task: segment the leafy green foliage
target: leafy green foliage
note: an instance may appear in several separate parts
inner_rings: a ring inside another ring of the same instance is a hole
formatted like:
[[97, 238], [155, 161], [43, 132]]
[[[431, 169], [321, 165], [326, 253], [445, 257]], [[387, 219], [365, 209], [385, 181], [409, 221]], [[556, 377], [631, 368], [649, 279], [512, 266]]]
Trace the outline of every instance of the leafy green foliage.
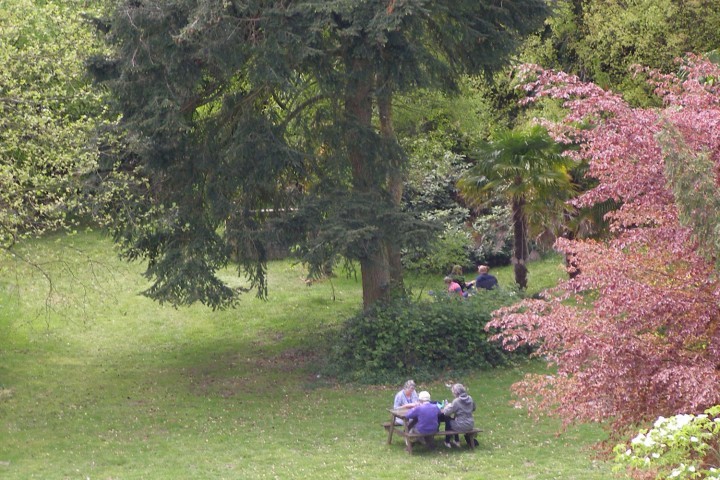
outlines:
[[436, 293], [434, 301], [415, 301], [403, 298], [377, 306], [348, 320], [342, 328], [328, 363], [327, 372], [349, 380], [370, 383], [397, 381], [411, 375], [418, 379], [430, 379], [442, 374], [494, 367], [507, 364], [510, 354], [503, 351], [499, 344], [488, 340], [490, 334], [484, 330], [493, 310], [518, 300], [517, 293], [502, 289], [490, 291], [481, 291], [467, 298], [449, 297], [442, 292]]
[[408, 253], [403, 257], [403, 264], [408, 269], [426, 273], [443, 272], [449, 271], [453, 265], [457, 265], [466, 266], [470, 264], [469, 250], [468, 247], [471, 242], [469, 234], [464, 228], [459, 228], [447, 227], [428, 248], [423, 251], [414, 251], [412, 254]]
[[682, 224], [691, 228], [693, 237], [698, 243], [698, 251], [709, 261], [715, 263], [716, 268], [720, 267], [720, 198], [716, 181], [710, 173], [717, 167], [706, 150], [698, 152], [689, 147], [676, 128], [667, 122], [663, 131], [658, 134], [658, 140], [665, 155], [665, 173], [677, 204], [679, 219]]
[[632, 65], [641, 64], [669, 72], [675, 70], [674, 59], [688, 52], [704, 53], [716, 48], [720, 42], [720, 16], [715, 0], [629, 0], [589, 1], [563, 0], [556, 3], [555, 14], [547, 23], [547, 28], [527, 42], [522, 55], [523, 61], [539, 64], [545, 67], [565, 71], [614, 91], [621, 91], [631, 104], [641, 106], [657, 105], [657, 99], [642, 77], [630, 70]]
[[85, 207], [82, 186], [87, 174], [95, 170], [98, 153], [94, 144], [96, 123], [106, 118], [100, 90], [93, 86], [85, 74], [84, 60], [87, 55], [101, 51], [101, 44], [94, 36], [94, 28], [84, 20], [83, 13], [94, 12], [99, 8], [86, 2], [39, 2], [28, 0], [13, 0], [0, 5], [0, 145], [0, 249], [7, 250], [25, 238], [64, 228], [71, 228]]
[[511, 211], [510, 207], [506, 205], [494, 205], [489, 209], [483, 210], [481, 215], [478, 215], [472, 225], [473, 239], [470, 256], [473, 266], [480, 264], [485, 264], [490, 266], [507, 265], [512, 257], [513, 237]]
[[615, 454], [616, 470], [627, 470], [633, 478], [648, 478], [648, 473], [658, 479], [669, 479], [686, 480], [693, 479], [716, 480], [720, 479], [720, 452], [717, 448], [720, 437], [720, 406], [716, 405], [697, 415], [689, 414], [675, 415], [669, 418], [659, 417], [650, 430], [643, 430], [629, 442], [616, 445], [614, 449]]
[[[402, 144], [407, 153], [409, 166], [403, 196], [403, 207], [422, 218], [434, 221], [445, 226], [428, 247], [418, 250], [407, 249], [402, 262], [409, 269], [429, 272], [448, 271], [452, 265], [458, 264], [473, 270], [478, 262], [496, 265], [509, 263], [512, 235], [508, 228], [510, 221], [506, 208], [498, 206], [477, 212], [472, 210], [458, 192], [457, 182], [470, 165], [470, 157], [473, 146], [479, 139], [485, 137], [495, 121], [491, 108], [472, 86], [472, 79], [464, 78], [462, 93], [457, 96], [445, 96], [432, 92], [401, 98], [400, 119], [397, 123], [405, 128]], [[409, 126], [415, 121], [415, 131]], [[404, 103], [412, 101], [412, 108]]]

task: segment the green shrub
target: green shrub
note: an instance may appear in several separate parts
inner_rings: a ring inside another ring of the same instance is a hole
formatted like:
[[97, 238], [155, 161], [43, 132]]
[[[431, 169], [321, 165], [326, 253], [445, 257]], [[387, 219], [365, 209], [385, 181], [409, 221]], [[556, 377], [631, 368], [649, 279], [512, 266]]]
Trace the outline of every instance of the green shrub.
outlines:
[[401, 298], [373, 308], [346, 321], [340, 328], [324, 372], [344, 380], [366, 383], [397, 382], [404, 378], [412, 377], [418, 380], [437, 378], [442, 375], [499, 366], [507, 363], [510, 357], [497, 343], [488, 341], [490, 334], [484, 328], [494, 310], [518, 300], [518, 293], [503, 289], [498, 289], [491, 291], [480, 291], [466, 299], [437, 294], [432, 301], [414, 301], [408, 298]]
[[449, 272], [454, 265], [472, 266], [469, 255], [469, 246], [472, 242], [469, 232], [463, 227], [446, 224], [445, 229], [429, 247], [421, 251], [404, 252], [403, 261], [404, 268], [408, 270], [423, 273]]
[[496, 205], [481, 215], [475, 218], [472, 225], [472, 235], [473, 239], [469, 254], [471, 261], [473, 265], [485, 264], [492, 266], [506, 265], [510, 263], [513, 247], [513, 236], [511, 210], [508, 205]]

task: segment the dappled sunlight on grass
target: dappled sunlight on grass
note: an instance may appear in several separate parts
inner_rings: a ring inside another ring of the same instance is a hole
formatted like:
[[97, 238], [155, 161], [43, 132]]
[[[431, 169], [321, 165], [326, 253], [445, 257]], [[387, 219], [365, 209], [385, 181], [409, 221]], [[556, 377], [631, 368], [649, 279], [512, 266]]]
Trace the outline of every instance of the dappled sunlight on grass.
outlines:
[[[463, 381], [478, 403], [477, 423], [483, 430], [477, 451], [417, 448], [412, 456], [407, 455], [399, 438], [390, 445], [380, 423], [385, 422], [397, 385], [340, 385], [317, 373], [316, 365], [322, 359], [325, 334], [359, 309], [361, 302], [359, 281], [341, 276], [306, 287], [300, 267], [284, 261], [270, 264], [271, 296], [266, 302], [250, 294], [243, 297], [237, 309], [214, 311], [201, 306], [179, 309], [158, 305], [138, 295], [144, 284], [141, 266], [122, 264], [111, 253], [109, 241], [92, 236], [74, 238], [116, 272], [80, 305], [69, 300], [65, 309], [27, 320], [25, 315], [35, 316], [34, 303], [43, 299], [43, 287], [24, 284], [37, 278], [19, 275], [20, 300], [2, 289], [1, 305], [15, 305], [0, 310], [0, 451], [0, 478], [9, 480], [85, 478], [142, 479], [405, 478], [409, 475], [428, 478], [503, 479], [610, 479], [610, 467], [594, 460], [588, 447], [604, 437], [597, 427], [574, 428], [557, 436], [559, 425], [555, 421], [530, 422], [525, 412], [511, 407], [509, 385], [523, 376], [524, 367], [482, 371], [464, 378], [442, 379], [419, 387], [430, 390], [437, 399], [449, 395], [444, 381]], [[78, 261], [76, 276], [84, 276], [88, 263]], [[48, 243], [42, 248], [57, 249], [57, 243]], [[72, 284], [63, 284], [64, 292], [72, 291]]]

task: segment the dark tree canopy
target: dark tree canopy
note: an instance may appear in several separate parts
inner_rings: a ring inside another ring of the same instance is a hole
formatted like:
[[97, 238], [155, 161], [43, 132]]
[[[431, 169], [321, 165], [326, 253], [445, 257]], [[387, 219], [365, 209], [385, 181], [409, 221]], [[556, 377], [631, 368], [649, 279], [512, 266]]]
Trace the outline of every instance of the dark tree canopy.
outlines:
[[460, 74], [490, 71], [502, 65], [521, 36], [541, 26], [548, 11], [543, 0], [407, 0], [333, 1], [129, 0], [121, 3], [111, 20], [110, 40], [117, 54], [111, 59], [94, 59], [90, 68], [113, 92], [127, 137], [122, 162], [136, 166], [135, 172], [149, 180], [137, 200], [113, 209], [116, 239], [127, 257], [147, 259], [150, 297], [180, 305], [200, 301], [215, 307], [231, 304], [238, 294], [215, 275], [234, 258], [260, 293], [265, 294], [264, 268], [268, 242], [279, 237], [298, 245], [297, 253], [317, 269], [339, 255], [361, 263], [365, 307], [402, 287], [402, 271], [397, 267], [400, 248], [426, 241], [433, 229], [399, 209], [405, 158], [392, 129], [392, 95], [422, 87], [453, 89]]

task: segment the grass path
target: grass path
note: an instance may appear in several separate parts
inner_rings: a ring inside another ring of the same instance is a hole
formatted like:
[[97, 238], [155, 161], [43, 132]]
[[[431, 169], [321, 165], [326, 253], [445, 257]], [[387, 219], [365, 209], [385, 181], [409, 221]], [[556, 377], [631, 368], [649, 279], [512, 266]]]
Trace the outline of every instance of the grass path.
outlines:
[[[314, 367], [324, 332], [357, 309], [360, 301], [359, 281], [343, 278], [306, 287], [301, 268], [284, 261], [270, 265], [270, 299], [265, 303], [248, 295], [235, 310], [215, 312], [201, 307], [179, 309], [158, 305], [136, 294], [144, 288], [140, 267], [122, 263], [112, 257], [110, 242], [95, 235], [44, 241], [25, 255], [42, 260], [46, 269], [53, 272], [55, 294], [50, 294], [37, 272], [5, 259], [0, 266], [0, 476], [8, 480], [43, 479], [357, 479], [394, 478], [515, 479], [611, 479], [610, 465], [595, 460], [587, 447], [603, 437], [600, 429], [588, 426], [572, 429], [558, 436], [558, 424], [553, 421], [531, 422], [523, 411], [510, 407], [509, 385], [523, 376], [519, 368], [479, 372], [463, 380], [478, 404], [477, 423], [484, 429], [478, 450], [427, 451], [420, 447], [409, 457], [398, 438], [389, 446], [381, 426], [397, 386], [367, 386], [337, 385], [316, 374]], [[440, 397], [449, 395], [442, 382], [419, 386]], [[536, 364], [523, 368], [542, 369]]]

